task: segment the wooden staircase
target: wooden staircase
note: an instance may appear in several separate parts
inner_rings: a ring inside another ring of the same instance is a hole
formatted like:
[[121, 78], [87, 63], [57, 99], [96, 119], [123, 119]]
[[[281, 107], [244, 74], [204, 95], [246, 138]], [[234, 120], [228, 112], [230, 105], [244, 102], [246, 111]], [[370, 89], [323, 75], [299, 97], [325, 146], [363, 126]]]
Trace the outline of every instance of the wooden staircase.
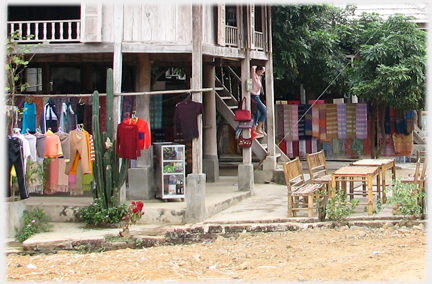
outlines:
[[[238, 122], [234, 120], [235, 110], [238, 109], [238, 103], [240, 99], [240, 93], [241, 79], [230, 66], [221, 66], [219, 74], [216, 75], [215, 81], [216, 93], [216, 100], [217, 110], [233, 129], [237, 129], [238, 125]], [[252, 145], [252, 152], [262, 161], [269, 155], [267, 148], [268, 136], [258, 139], [254, 139]], [[282, 150], [276, 145], [275, 146], [277, 159], [277, 163], [283, 163], [290, 160]]]
[[414, 125], [414, 129], [413, 134], [414, 142], [417, 144], [426, 144], [427, 138], [426, 136], [420, 128], [416, 125]]

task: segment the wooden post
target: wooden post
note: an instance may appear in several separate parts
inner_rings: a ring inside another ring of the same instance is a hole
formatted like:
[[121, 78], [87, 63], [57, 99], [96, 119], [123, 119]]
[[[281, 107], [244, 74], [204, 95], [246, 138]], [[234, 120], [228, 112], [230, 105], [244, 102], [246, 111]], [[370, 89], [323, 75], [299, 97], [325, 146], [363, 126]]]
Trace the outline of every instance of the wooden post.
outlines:
[[[245, 55], [245, 59], [242, 60], [241, 67], [241, 80], [242, 84], [241, 86], [242, 100], [244, 96], [245, 98], [246, 96], [246, 103], [247, 109], [251, 110], [250, 109], [250, 101], [251, 99], [250, 92], [247, 91], [247, 86], [246, 82], [251, 76], [250, 72], [251, 68], [250, 63], [250, 49], [246, 49]], [[252, 147], [250, 148], [243, 148], [243, 162], [244, 164], [248, 164], [252, 163]], [[247, 135], [246, 132], [249, 132], [249, 138], [251, 134], [251, 130], [247, 129], [243, 129], [243, 135]]]
[[[265, 81], [266, 91], [265, 95], [266, 99], [267, 117], [266, 123], [267, 129], [267, 134], [268, 134], [267, 138], [268, 156], [275, 157], [276, 148], [275, 143], [275, 123], [274, 98], [273, 75], [272, 52], [268, 52], [268, 61], [266, 62]], [[274, 164], [271, 168], [274, 170], [276, 167], [275, 161]], [[276, 159], [273, 160], [276, 161]]]
[[[137, 78], [136, 87], [136, 91], [151, 91], [151, 68], [148, 54], [139, 54], [138, 57]], [[143, 95], [139, 96], [136, 96], [136, 116], [148, 122], [150, 128], [150, 108], [149, 110], [150, 102], [150, 95]], [[153, 164], [150, 151], [145, 150], [141, 152], [142, 156], [137, 158], [137, 166], [152, 166]]]
[[[114, 42], [113, 75], [113, 88], [114, 94], [121, 94], [122, 72], [122, 51], [123, 29], [123, 4], [116, 4], [114, 11], [114, 23], [115, 29], [114, 36], [115, 34]], [[121, 111], [121, 106], [122, 96], [114, 96], [113, 109], [114, 112], [113, 117], [114, 133], [116, 133], [117, 127], [120, 121]]]
[[[192, 63], [192, 68], [191, 89], [195, 89], [198, 90], [202, 88], [202, 41], [203, 37], [202, 24], [202, 4], [194, 4], [192, 9], [193, 21], [193, 40]], [[192, 139], [192, 164], [192, 173], [197, 174], [202, 174], [202, 115], [199, 115], [198, 119], [198, 123], [199, 137]], [[202, 103], [202, 91], [197, 93], [193, 93], [192, 96], [193, 101]]]
[[[121, 94], [122, 70], [122, 51], [123, 29], [123, 4], [116, 4], [114, 14], [115, 37], [114, 42], [113, 75], [113, 88], [114, 94]], [[113, 109], [113, 113], [114, 137], [116, 137], [117, 127], [120, 121], [121, 117], [121, 108], [122, 96], [114, 96]], [[126, 202], [126, 185], [124, 184], [119, 191], [119, 200], [120, 204]]]
[[[203, 102], [204, 112], [206, 124], [204, 127], [204, 140], [206, 146], [204, 150], [204, 155], [217, 155], [217, 145], [216, 117], [216, 107], [215, 90], [209, 92], [204, 95]], [[211, 88], [215, 88], [215, 67], [211, 65], [206, 65], [204, 70], [206, 87]]]

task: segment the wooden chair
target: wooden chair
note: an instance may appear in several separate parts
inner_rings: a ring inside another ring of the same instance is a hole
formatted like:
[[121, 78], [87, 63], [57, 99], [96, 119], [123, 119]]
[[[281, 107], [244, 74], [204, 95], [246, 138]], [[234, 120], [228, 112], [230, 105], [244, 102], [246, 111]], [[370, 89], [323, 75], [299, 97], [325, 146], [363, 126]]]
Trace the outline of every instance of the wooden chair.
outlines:
[[306, 153], [306, 159], [310, 176], [310, 182], [313, 183], [326, 184], [327, 194], [330, 189], [332, 179], [332, 175], [328, 172], [324, 150], [319, 151], [314, 153]]
[[[409, 176], [402, 177], [400, 181], [403, 183], [411, 183], [417, 185], [418, 189], [418, 192], [423, 192], [425, 186], [427, 175], [427, 157], [424, 158], [423, 163], [422, 162], [422, 158], [418, 157], [414, 174], [408, 175]], [[422, 200], [419, 200], [420, 205], [422, 202]]]
[[409, 174], [408, 176], [402, 177], [400, 181], [403, 183], [410, 183], [417, 184], [419, 180], [421, 164], [421, 159], [420, 156], [417, 160], [414, 174]]
[[314, 204], [317, 193], [318, 190], [322, 189], [326, 185], [315, 183], [306, 183], [305, 180], [301, 163], [299, 157], [287, 162], [283, 165], [285, 178], [288, 190], [288, 217], [296, 216], [296, 211], [301, 210], [308, 210], [308, 217], [313, 217], [313, 212]]

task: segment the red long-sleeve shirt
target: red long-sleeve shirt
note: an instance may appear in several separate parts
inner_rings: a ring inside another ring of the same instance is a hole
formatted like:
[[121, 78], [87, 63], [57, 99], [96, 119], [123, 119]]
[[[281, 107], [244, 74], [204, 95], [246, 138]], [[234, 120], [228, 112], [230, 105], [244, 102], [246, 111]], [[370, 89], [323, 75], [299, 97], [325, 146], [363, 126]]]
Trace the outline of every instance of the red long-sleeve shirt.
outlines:
[[121, 158], [131, 159], [135, 160], [141, 156], [139, 137], [139, 130], [137, 124], [130, 124], [120, 123], [117, 128], [116, 147], [116, 152], [119, 156]]
[[140, 118], [128, 118], [123, 121], [124, 124], [135, 124], [138, 126], [139, 134], [140, 150], [147, 149], [148, 149], [151, 143], [151, 136], [149, 128], [147, 121], [144, 120]]

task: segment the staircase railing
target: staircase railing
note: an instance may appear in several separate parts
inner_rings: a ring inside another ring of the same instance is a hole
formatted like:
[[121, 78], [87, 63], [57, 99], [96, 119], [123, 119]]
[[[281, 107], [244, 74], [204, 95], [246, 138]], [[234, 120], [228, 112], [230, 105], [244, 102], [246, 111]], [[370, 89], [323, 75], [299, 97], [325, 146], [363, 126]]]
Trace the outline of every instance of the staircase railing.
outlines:
[[[222, 115], [230, 126], [234, 129], [238, 127], [238, 122], [234, 120], [234, 113], [238, 106], [238, 101], [240, 101], [241, 93], [241, 79], [231, 67], [227, 66], [221, 66], [217, 76], [216, 77], [216, 87], [221, 87], [217, 92], [216, 101], [218, 112]], [[252, 149], [253, 153], [261, 160], [263, 160], [268, 156], [267, 145], [267, 137], [263, 137], [261, 142], [256, 139], [253, 140]], [[289, 161], [289, 159], [276, 144], [276, 155], [282, 162]]]

